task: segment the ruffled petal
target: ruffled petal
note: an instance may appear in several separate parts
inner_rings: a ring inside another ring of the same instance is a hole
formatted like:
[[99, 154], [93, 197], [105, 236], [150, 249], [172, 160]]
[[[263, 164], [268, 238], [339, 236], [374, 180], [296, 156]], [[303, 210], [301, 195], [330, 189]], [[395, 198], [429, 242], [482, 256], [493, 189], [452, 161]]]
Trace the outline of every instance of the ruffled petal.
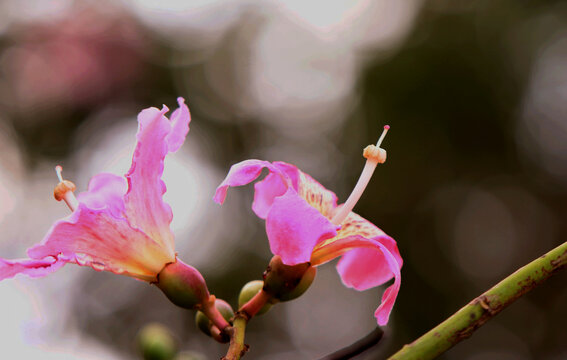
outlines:
[[77, 197], [78, 201], [84, 204], [91, 209], [101, 209], [107, 207], [114, 217], [122, 217], [125, 211], [124, 198], [128, 188], [126, 179], [123, 177], [108, 173], [101, 173], [94, 176], [89, 182], [88, 189], [86, 192], [80, 193]]
[[[390, 251], [387, 246], [377, 240], [364, 238], [357, 235], [353, 235], [326, 244], [315, 249], [312, 256], [312, 265], [319, 265], [339, 256], [353, 256], [340, 266], [337, 267], [341, 279], [346, 286], [351, 286], [355, 284], [361, 285], [361, 289], [370, 287], [374, 282], [377, 286], [378, 281], [368, 278], [373, 275], [377, 276], [380, 281], [394, 276], [394, 283], [389, 287], [385, 291], [380, 305], [375, 312], [375, 316], [379, 325], [385, 325], [387, 323], [401, 285], [401, 274], [400, 269], [401, 265], [396, 258]], [[361, 261], [364, 266], [349, 267], [352, 265], [357, 265], [355, 261]], [[376, 252], [379, 257], [374, 257], [370, 252]], [[372, 259], [379, 262], [372, 263]]]
[[11, 278], [18, 274], [24, 274], [34, 278], [45, 276], [57, 270], [65, 265], [66, 261], [61, 260], [54, 257], [47, 257], [49, 258], [36, 260], [34, 259], [24, 259], [8, 260], [0, 258], [0, 280]]
[[280, 173], [270, 162], [254, 159], [248, 160], [232, 165], [226, 177], [221, 184], [217, 188], [213, 200], [219, 204], [221, 204], [225, 201], [227, 193], [229, 187], [242, 186], [250, 183], [258, 178], [264, 168], [268, 168], [271, 173]]
[[130, 226], [126, 219], [114, 217], [107, 208], [99, 209], [90, 209], [84, 204], [80, 203], [78, 208], [67, 218], [56, 222], [40, 244], [28, 249], [28, 255], [33, 259], [43, 259], [50, 256], [85, 266], [89, 266], [96, 270], [103, 270], [135, 277], [148, 281], [153, 281], [158, 273], [166, 264], [175, 260], [175, 256], [171, 254], [160, 244], [139, 230]]
[[125, 206], [127, 217], [131, 225], [143, 231], [152, 238], [161, 243], [163, 247], [167, 249], [172, 257], [174, 253], [174, 244], [173, 235], [169, 226], [172, 219], [171, 208], [162, 199], [166, 189], [165, 185], [161, 178], [163, 172], [165, 156], [172, 150], [177, 150], [182, 143], [188, 130], [187, 125], [190, 119], [186, 108], [181, 98], [179, 102], [180, 108], [176, 111], [173, 125], [164, 115], [169, 110], [164, 106], [161, 111], [155, 108], [144, 109], [138, 116], [139, 129], [137, 135], [137, 143], [130, 170], [126, 175], [128, 182], [128, 191], [125, 197]]
[[254, 201], [251, 207], [258, 217], [265, 219], [275, 198], [284, 194], [290, 186], [310, 205], [316, 209], [325, 216], [330, 218], [336, 207], [337, 197], [333, 192], [328, 190], [310, 176], [302, 172], [294, 165], [283, 162], [278, 162], [270, 163], [266, 161], [252, 159], [241, 162], [232, 166], [227, 176], [217, 189], [214, 198], [215, 202], [222, 204], [226, 197], [227, 191], [230, 186], [240, 186], [245, 185], [255, 180], [260, 176], [263, 169], [267, 168], [269, 173], [265, 178], [255, 184], [255, 188]]
[[294, 189], [288, 188], [285, 194], [276, 198], [275, 199], [266, 219], [266, 228], [271, 250], [273, 254], [280, 255], [284, 264], [289, 265], [294, 265], [310, 261], [312, 251], [316, 244], [336, 235], [336, 227], [326, 218], [310, 205], [296, 193]]
[[168, 146], [169, 152], [174, 152], [178, 150], [184, 142], [186, 136], [189, 131], [189, 124], [191, 120], [190, 113], [188, 107], [184, 104], [185, 100], [181, 97], [177, 97], [179, 108], [174, 111], [171, 116], [171, 124], [172, 128], [169, 134], [166, 139]]

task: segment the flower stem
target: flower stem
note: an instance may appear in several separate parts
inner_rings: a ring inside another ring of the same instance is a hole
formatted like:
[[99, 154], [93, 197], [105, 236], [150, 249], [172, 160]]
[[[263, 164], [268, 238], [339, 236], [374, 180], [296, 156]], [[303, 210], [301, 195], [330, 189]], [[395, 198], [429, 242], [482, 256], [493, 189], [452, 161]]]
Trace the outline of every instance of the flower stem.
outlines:
[[216, 297], [213, 295], [209, 296], [209, 300], [204, 303], [201, 310], [209, 319], [219, 330], [223, 331], [231, 326], [224, 318], [215, 305]]
[[262, 309], [262, 308], [268, 301], [272, 299], [272, 295], [271, 295], [262, 289], [245, 304], [241, 307], [234, 317], [233, 326], [227, 329], [227, 331], [230, 336], [230, 344], [226, 356], [221, 359], [224, 360], [239, 360], [245, 353], [248, 349], [248, 345], [244, 344], [245, 332], [247, 322]]
[[272, 295], [271, 295], [262, 289], [240, 308], [238, 312], [240, 313], [244, 313], [248, 319], [249, 319], [256, 315], [268, 301], [272, 299]]
[[406, 345], [389, 359], [393, 360], [410, 359], [433, 359], [446, 351], [459, 342], [469, 337], [481, 326], [517, 299], [537, 286], [559, 271], [567, 268], [567, 242], [521, 268], [472, 301], [453, 315], [421, 337], [410, 344]]
[[244, 342], [245, 332], [247, 321], [246, 316], [237, 313], [232, 326], [229, 330], [230, 336], [230, 343], [228, 351], [225, 357], [222, 358], [222, 360], [239, 360], [245, 353], [248, 349], [248, 346]]

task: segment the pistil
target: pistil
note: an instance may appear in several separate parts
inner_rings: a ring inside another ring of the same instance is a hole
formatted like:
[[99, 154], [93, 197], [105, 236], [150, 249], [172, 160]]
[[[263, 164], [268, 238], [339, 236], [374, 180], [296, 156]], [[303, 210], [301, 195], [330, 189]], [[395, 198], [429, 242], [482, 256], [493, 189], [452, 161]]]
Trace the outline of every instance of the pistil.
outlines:
[[76, 188], [75, 184], [70, 181], [63, 179], [62, 174], [62, 168], [59, 164], [55, 168], [56, 173], [59, 180], [60, 181], [54, 190], [54, 196], [57, 201], [63, 200], [72, 212], [78, 207], [78, 201], [74, 194]]
[[386, 135], [390, 127], [386, 125], [376, 145], [370, 145], [365, 148], [362, 155], [367, 159], [365, 165], [356, 185], [346, 202], [340, 207], [330, 222], [338, 226], [344, 221], [357, 203], [369, 182], [375, 170], [378, 163], [384, 163], [386, 160], [386, 151], [380, 147], [380, 146]]

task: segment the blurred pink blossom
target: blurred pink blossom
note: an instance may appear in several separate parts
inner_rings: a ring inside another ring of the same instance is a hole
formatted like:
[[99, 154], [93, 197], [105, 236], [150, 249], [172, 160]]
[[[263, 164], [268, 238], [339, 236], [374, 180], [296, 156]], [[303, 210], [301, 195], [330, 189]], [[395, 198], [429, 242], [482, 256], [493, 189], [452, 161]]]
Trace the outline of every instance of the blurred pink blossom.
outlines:
[[12, 36], [17, 42], [6, 50], [3, 67], [13, 99], [13, 105], [21, 111], [26, 111], [63, 106], [87, 106], [105, 100], [128, 87], [142, 72], [140, 53], [144, 47], [141, 34], [132, 21], [118, 11], [114, 15], [104, 14], [91, 8], [73, 10], [62, 19], [45, 23], [22, 26], [13, 30]]

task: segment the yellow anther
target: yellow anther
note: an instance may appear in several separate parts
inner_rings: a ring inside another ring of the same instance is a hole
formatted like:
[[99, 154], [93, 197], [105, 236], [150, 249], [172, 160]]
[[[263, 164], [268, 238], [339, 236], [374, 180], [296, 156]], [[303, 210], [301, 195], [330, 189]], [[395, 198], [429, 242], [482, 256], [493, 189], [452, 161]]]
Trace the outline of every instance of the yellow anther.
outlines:
[[66, 180], [62, 180], [64, 181], [59, 182], [55, 188], [54, 191], [54, 198], [58, 201], [64, 200], [65, 196], [69, 191], [73, 192], [77, 189], [76, 188], [75, 184], [70, 181]]
[[63, 179], [62, 174], [62, 167], [58, 165], [55, 169], [58, 178], [60, 182], [57, 185], [54, 190], [54, 198], [58, 201], [64, 200], [68, 207], [73, 211], [78, 207], [78, 202], [74, 194], [76, 187], [74, 183], [70, 181]]
[[364, 158], [379, 163], [384, 163], [386, 160], [386, 155], [387, 155], [385, 150], [374, 145], [369, 145], [364, 149], [363, 154]]

